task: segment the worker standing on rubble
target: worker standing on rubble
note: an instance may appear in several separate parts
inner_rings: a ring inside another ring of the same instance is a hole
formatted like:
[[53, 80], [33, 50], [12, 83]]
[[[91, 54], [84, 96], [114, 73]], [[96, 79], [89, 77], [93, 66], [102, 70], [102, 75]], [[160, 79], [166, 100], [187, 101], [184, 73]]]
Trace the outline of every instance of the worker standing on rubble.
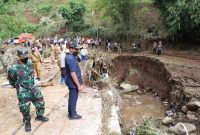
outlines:
[[28, 52], [26, 49], [20, 48], [22, 49], [18, 49], [17, 52], [18, 59], [17, 63], [11, 66], [8, 71], [8, 79], [10, 84], [16, 88], [17, 92], [17, 97], [19, 101], [19, 106], [21, 114], [22, 112], [23, 117], [23, 121], [25, 124], [25, 131], [27, 132], [31, 132], [31, 125], [30, 106], [31, 102], [32, 102], [36, 109], [36, 113], [37, 117], [34, 119], [38, 121], [46, 122], [49, 120], [48, 118], [43, 116], [45, 108], [45, 103], [42, 95], [41, 94], [39, 87], [35, 84], [34, 80], [33, 67], [32, 63], [29, 61], [28, 60]]
[[83, 117], [79, 115], [78, 115], [76, 111], [77, 100], [78, 98], [78, 93], [82, 91], [82, 80], [81, 71], [77, 61], [76, 57], [78, 54], [79, 47], [75, 44], [71, 44], [69, 48], [70, 52], [70, 53], [67, 54], [65, 60], [66, 78], [66, 85], [68, 86], [69, 92], [68, 110], [68, 116], [70, 120], [80, 119]]

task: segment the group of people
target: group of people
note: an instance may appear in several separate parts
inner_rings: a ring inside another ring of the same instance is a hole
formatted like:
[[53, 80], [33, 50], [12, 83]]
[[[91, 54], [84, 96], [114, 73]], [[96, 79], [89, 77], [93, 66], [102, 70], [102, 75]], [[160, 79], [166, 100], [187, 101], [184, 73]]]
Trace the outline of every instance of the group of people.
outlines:
[[161, 55], [162, 49], [162, 42], [160, 40], [158, 44], [155, 42], [154, 41], [153, 48], [153, 54]]
[[[17, 97], [19, 101], [19, 107], [23, 117], [23, 121], [25, 124], [25, 131], [30, 133], [31, 129], [30, 102], [32, 102], [36, 109], [36, 115], [37, 115], [35, 119], [39, 121], [46, 122], [50, 119], [44, 116], [45, 104], [44, 100], [39, 87], [36, 83], [36, 78], [39, 82], [41, 79], [41, 71], [42, 55], [41, 57], [42, 51], [39, 49], [42, 48], [51, 47], [52, 62], [58, 61], [61, 73], [61, 79], [60, 81], [61, 85], [66, 84], [69, 90], [68, 113], [69, 120], [80, 119], [83, 117], [78, 115], [76, 110], [76, 106], [79, 92], [82, 91], [82, 80], [81, 71], [77, 61], [78, 55], [80, 51], [81, 59], [80, 57], [82, 63], [85, 64], [87, 57], [88, 53], [87, 49], [87, 45], [94, 47], [97, 43], [91, 41], [84, 46], [78, 45], [86, 42], [83, 39], [81, 43], [77, 42], [72, 42], [67, 39], [62, 39], [56, 38], [47, 40], [48, 44], [42, 40], [39, 41], [36, 46], [31, 46], [31, 53], [29, 53], [26, 47], [17, 50], [17, 56], [18, 58], [17, 63], [13, 64], [8, 70], [8, 79], [11, 85], [15, 87], [17, 91]], [[111, 52], [112, 47], [114, 52], [121, 53], [122, 48], [122, 44], [118, 41], [111, 45], [110, 41], [107, 40], [105, 44], [105, 51]], [[108, 68], [107, 64], [103, 64], [96, 60], [94, 60], [93, 68], [97, 67], [105, 80], [108, 78]], [[153, 54], [161, 55], [162, 48], [162, 44], [161, 40], [158, 44], [154, 41], [153, 48]], [[101, 66], [97, 66], [99, 62]]]
[[113, 52], [120, 53], [121, 53], [122, 49], [122, 44], [118, 41], [112, 44], [114, 45], [111, 45], [111, 43], [108, 39], [105, 44], [105, 51], [109, 51], [107, 52], [111, 53], [113, 49]]
[[[23, 121], [25, 125], [25, 131], [27, 132], [31, 132], [31, 125], [30, 106], [31, 102], [32, 102], [36, 109], [36, 116], [35, 120], [39, 121], [46, 122], [50, 119], [44, 116], [45, 107], [45, 103], [39, 87], [36, 83], [35, 79], [35, 73], [37, 74], [37, 79], [40, 80], [41, 75], [39, 70], [34, 73], [34, 69], [36, 69], [42, 65], [37, 64], [42, 62], [40, 55], [35, 47], [31, 47], [31, 53], [30, 55], [27, 48], [21, 48], [17, 50], [17, 57], [18, 59], [16, 63], [11, 66], [8, 70], [8, 77], [9, 82], [12, 86], [16, 88], [18, 101], [19, 101], [19, 107], [23, 117]], [[76, 58], [78, 54], [80, 47], [76, 46], [78, 45], [73, 43], [69, 45], [69, 51], [64, 53], [63, 62], [64, 60], [62, 71], [64, 74], [63, 79], [64, 77], [64, 81], [67, 86], [69, 90], [68, 112], [68, 116], [70, 120], [82, 119], [82, 116], [78, 115], [76, 110], [76, 106], [79, 92], [82, 91], [82, 80], [81, 71]]]

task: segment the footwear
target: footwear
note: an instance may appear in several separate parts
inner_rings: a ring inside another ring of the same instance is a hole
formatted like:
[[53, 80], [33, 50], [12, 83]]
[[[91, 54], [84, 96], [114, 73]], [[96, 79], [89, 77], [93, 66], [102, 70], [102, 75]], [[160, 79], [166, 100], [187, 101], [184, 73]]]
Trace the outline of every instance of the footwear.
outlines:
[[48, 118], [41, 115], [42, 116], [38, 116], [34, 119], [38, 121], [47, 122], [49, 119]]
[[72, 120], [77, 120], [82, 118], [83, 117], [77, 114], [73, 116], [69, 116], [68, 114], [69, 119]]
[[30, 121], [26, 121], [25, 124], [25, 132], [31, 132], [31, 125]]

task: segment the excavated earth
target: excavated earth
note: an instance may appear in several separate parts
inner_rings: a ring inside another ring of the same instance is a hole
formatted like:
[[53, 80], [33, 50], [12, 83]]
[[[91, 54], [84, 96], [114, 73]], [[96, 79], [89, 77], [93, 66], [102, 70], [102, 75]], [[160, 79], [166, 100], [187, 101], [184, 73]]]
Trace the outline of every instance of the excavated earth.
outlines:
[[[140, 54], [136, 55], [117, 55], [112, 58], [111, 63], [110, 70], [110, 74], [113, 79], [117, 81], [119, 87], [121, 83], [139, 86], [139, 90], [121, 95], [122, 99], [122, 104], [120, 113], [122, 118], [122, 127], [131, 128], [131, 124], [136, 125], [142, 120], [137, 120], [138, 117], [146, 116], [147, 114], [151, 117], [157, 117], [157, 119], [160, 119], [167, 115], [173, 118], [172, 126], [179, 122], [191, 123], [195, 125], [197, 129], [196, 134], [200, 133], [200, 125], [199, 121], [200, 117], [200, 110], [198, 107], [194, 108], [189, 105], [192, 102], [200, 102], [200, 60], [196, 59], [191, 59], [173, 56], [167, 56], [163, 55], [158, 57], [158, 56], [147, 54]], [[187, 113], [190, 111], [195, 113], [196, 120], [192, 120], [187, 117]], [[139, 116], [132, 117], [137, 114]]]

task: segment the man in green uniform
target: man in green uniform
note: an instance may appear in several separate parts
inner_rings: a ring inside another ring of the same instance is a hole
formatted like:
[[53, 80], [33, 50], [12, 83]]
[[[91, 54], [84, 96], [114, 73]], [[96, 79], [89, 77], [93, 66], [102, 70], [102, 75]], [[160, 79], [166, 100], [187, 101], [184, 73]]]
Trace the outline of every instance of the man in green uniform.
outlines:
[[22, 49], [18, 49], [17, 52], [18, 59], [17, 63], [11, 66], [8, 71], [8, 79], [11, 85], [15, 87], [17, 91], [17, 97], [19, 101], [19, 106], [21, 114], [22, 112], [23, 117], [23, 121], [25, 124], [25, 131], [27, 132], [31, 132], [31, 125], [30, 120], [31, 122], [30, 110], [30, 106], [31, 102], [32, 102], [36, 109], [36, 113], [37, 117], [35, 119], [39, 121], [45, 122], [48, 121], [48, 118], [43, 116], [45, 108], [45, 106], [44, 108], [45, 103], [41, 94], [39, 87], [35, 84], [34, 79], [34, 74], [33, 67], [32, 63], [28, 60], [28, 52], [26, 49], [20, 48]]

